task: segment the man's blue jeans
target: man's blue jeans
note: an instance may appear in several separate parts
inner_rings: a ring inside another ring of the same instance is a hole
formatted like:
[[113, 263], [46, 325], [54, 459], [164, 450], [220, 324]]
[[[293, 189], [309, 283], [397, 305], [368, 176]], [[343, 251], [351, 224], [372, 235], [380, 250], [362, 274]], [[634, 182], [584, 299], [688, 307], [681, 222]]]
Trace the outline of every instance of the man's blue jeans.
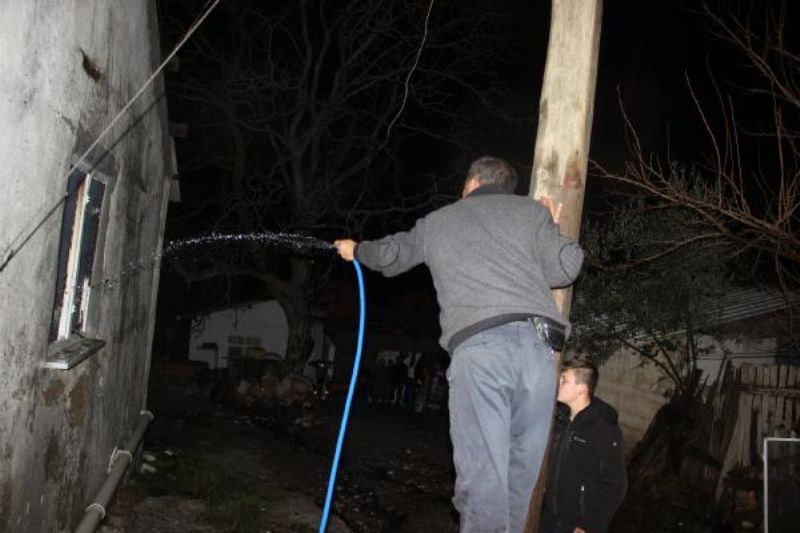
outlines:
[[553, 351], [540, 340], [532, 324], [524, 320], [499, 326], [476, 334], [457, 346], [448, 369], [450, 426], [456, 473], [454, 504], [460, 514], [461, 533], [517, 533], [523, 531], [530, 501], [548, 441], [555, 399], [558, 371]]

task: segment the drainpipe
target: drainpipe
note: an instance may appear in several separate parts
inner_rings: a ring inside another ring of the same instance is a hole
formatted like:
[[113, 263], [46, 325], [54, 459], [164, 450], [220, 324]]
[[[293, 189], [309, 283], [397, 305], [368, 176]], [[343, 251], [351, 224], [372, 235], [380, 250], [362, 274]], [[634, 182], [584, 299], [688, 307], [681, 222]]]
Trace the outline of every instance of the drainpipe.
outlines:
[[83, 519], [75, 529], [73, 533], [93, 533], [106, 515], [106, 507], [111, 499], [128, 467], [133, 461], [133, 454], [138, 447], [149, 424], [155, 416], [149, 410], [141, 410], [139, 422], [124, 449], [115, 449], [112, 455], [109, 475], [90, 505], [86, 509]]

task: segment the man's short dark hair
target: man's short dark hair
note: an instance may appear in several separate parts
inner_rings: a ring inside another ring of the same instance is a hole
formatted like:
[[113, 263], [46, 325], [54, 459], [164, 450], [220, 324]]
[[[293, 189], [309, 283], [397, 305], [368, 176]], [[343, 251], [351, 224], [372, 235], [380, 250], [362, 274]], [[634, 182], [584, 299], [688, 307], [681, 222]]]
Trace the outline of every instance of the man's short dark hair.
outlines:
[[599, 379], [599, 373], [595, 364], [587, 358], [577, 357], [563, 362], [560, 370], [562, 373], [570, 370], [574, 370], [575, 382], [579, 384], [587, 384], [589, 395], [592, 398]]
[[501, 186], [505, 189], [512, 192], [515, 190], [517, 179], [517, 173], [509, 163], [504, 160], [490, 156], [483, 156], [473, 161], [469, 168], [466, 179], [477, 177], [481, 186], [492, 184]]

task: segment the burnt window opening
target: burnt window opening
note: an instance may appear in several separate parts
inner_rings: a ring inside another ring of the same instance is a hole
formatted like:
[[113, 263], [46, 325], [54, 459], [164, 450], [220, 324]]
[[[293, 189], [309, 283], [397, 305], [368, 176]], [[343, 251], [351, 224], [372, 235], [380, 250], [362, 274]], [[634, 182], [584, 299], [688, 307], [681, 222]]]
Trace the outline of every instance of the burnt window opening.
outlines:
[[261, 338], [257, 336], [251, 336], [231, 335], [227, 338], [230, 345], [238, 345], [246, 347], [257, 347], [261, 345]]
[[234, 359], [241, 358], [243, 354], [243, 347], [241, 346], [229, 346], [228, 351], [228, 358], [230, 359]]
[[50, 337], [50, 343], [84, 335], [87, 329], [92, 287], [93, 270], [95, 265], [95, 255], [98, 245], [103, 200], [106, 186], [94, 173], [76, 169], [69, 175], [63, 214], [59, 247], [56, 289]]

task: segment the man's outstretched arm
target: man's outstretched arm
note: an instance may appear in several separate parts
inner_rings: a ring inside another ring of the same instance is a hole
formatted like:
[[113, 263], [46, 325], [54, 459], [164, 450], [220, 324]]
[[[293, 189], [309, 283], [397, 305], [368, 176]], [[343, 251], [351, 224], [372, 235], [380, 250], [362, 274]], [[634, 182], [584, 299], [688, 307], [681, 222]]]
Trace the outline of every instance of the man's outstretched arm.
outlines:
[[395, 233], [380, 239], [357, 242], [350, 239], [341, 239], [334, 242], [340, 256], [347, 261], [357, 260], [369, 269], [377, 271], [388, 277], [397, 275], [410, 269], [424, 261], [424, 255], [423, 251], [424, 219], [420, 219], [409, 231]]

